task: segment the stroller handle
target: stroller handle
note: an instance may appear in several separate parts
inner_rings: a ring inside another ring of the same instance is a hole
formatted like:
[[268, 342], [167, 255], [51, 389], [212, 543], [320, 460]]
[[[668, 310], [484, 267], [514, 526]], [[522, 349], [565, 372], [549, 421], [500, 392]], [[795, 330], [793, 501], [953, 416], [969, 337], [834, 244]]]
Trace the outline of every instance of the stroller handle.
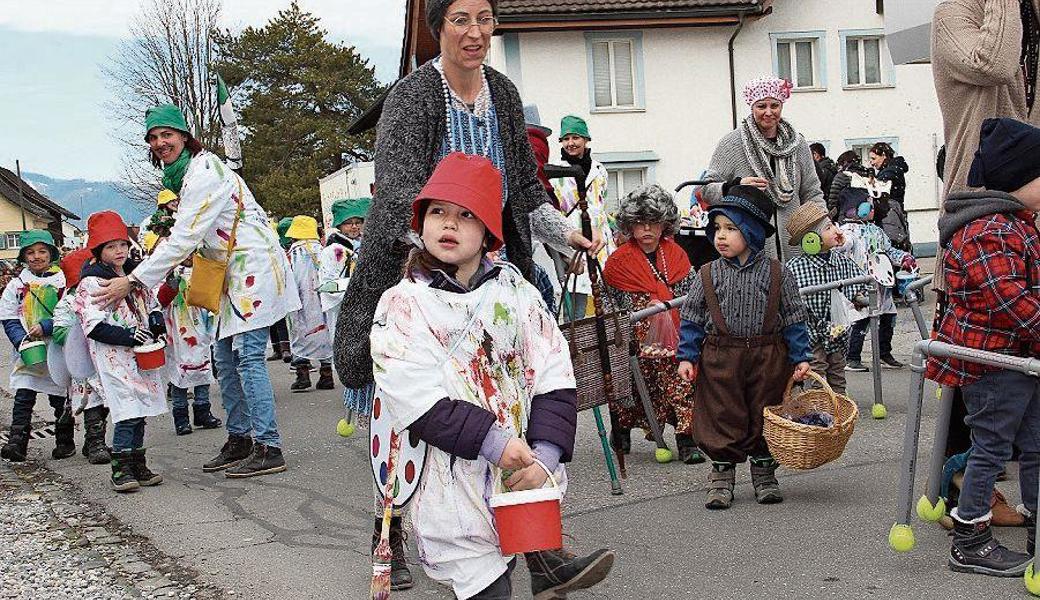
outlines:
[[694, 186], [701, 186], [717, 182], [706, 180], [691, 180], [680, 183], [674, 190], [677, 193], [687, 187]]

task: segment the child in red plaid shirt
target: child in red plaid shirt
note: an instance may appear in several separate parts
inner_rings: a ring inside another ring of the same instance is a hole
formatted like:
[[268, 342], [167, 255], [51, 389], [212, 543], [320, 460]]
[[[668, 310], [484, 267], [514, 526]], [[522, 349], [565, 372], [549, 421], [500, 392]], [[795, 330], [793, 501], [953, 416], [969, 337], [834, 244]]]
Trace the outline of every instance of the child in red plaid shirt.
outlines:
[[[1040, 205], [1040, 129], [1007, 118], [985, 120], [979, 145], [967, 183], [986, 191], [954, 193], [945, 201], [945, 215], [939, 220], [940, 242], [945, 251], [941, 267], [948, 286], [948, 309], [942, 316], [937, 335], [940, 341], [977, 349], [1019, 356], [1040, 356], [1040, 236], [1035, 221]], [[955, 526], [949, 566], [952, 570], [1010, 577], [1023, 573], [1030, 561], [1036, 523], [1038, 476], [1040, 469], [1040, 384], [1036, 378], [1021, 373], [956, 360], [932, 358], [928, 361], [926, 377], [943, 385], [961, 387], [967, 409], [966, 423], [971, 429], [973, 445], [967, 464], [957, 507], [951, 513]], [[996, 478], [1012, 455], [1013, 445], [1020, 450], [1020, 487], [1029, 530], [1026, 554], [1011, 551], [992, 538], [990, 501]]]

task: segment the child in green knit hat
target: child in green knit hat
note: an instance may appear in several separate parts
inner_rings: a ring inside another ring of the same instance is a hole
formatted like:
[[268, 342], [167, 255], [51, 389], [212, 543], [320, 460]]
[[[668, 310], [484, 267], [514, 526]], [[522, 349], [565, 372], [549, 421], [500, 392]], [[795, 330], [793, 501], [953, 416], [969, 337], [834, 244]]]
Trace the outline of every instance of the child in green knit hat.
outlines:
[[5, 332], [15, 349], [15, 358], [9, 386], [15, 391], [9, 440], [0, 450], [1, 457], [18, 463], [26, 459], [33, 407], [38, 393], [46, 393], [56, 418], [54, 459], [68, 458], [75, 453], [74, 434], [74, 422], [67, 408], [67, 390], [53, 381], [48, 373], [46, 363], [25, 364], [18, 350], [40, 343], [49, 344], [53, 330], [53, 312], [65, 289], [65, 276], [55, 264], [59, 257], [59, 251], [50, 232], [43, 230], [31, 230], [22, 233], [18, 261], [26, 267], [7, 284], [0, 299], [0, 316]]

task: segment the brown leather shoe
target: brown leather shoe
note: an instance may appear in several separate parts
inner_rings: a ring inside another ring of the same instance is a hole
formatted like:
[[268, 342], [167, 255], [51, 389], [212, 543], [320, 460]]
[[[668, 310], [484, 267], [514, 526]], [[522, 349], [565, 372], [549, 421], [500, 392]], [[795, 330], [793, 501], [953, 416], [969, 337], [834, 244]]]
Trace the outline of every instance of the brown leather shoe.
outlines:
[[1018, 512], [1015, 508], [1010, 506], [1002, 493], [998, 490], [995, 490], [991, 499], [991, 509], [993, 514], [992, 523], [994, 526], [1007, 527], [1020, 527], [1025, 525], [1026, 521], [1025, 516]]

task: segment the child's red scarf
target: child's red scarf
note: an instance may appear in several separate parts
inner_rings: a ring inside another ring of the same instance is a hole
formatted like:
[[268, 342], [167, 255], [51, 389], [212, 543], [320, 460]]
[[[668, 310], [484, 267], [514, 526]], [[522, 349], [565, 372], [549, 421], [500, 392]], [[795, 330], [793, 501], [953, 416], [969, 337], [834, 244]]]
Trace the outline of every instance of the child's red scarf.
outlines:
[[[687, 276], [691, 270], [692, 266], [685, 251], [670, 238], [662, 238], [656, 255], [657, 274], [651, 267], [648, 257], [634, 240], [629, 240], [610, 256], [604, 269], [604, 278], [609, 285], [623, 291], [635, 293], [649, 293], [652, 300], [666, 302], [674, 298], [671, 287]], [[679, 323], [678, 311], [670, 311], [677, 327]], [[666, 275], [667, 281], [662, 280]]]

